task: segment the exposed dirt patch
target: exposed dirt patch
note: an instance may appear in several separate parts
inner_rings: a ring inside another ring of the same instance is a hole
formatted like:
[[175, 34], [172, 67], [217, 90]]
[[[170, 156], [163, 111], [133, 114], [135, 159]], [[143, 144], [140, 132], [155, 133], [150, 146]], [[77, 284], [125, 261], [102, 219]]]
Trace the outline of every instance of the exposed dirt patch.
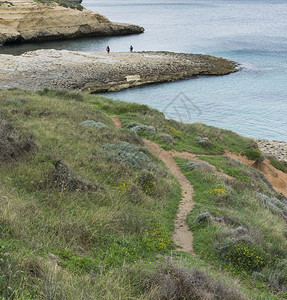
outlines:
[[36, 147], [36, 145], [32, 137], [23, 137], [16, 132], [12, 125], [8, 123], [4, 120], [0, 120], [0, 160], [6, 162], [19, 158]]
[[256, 169], [262, 172], [267, 179], [269, 180], [273, 187], [277, 192], [281, 193], [286, 196], [287, 196], [287, 173], [284, 173], [281, 171], [272, 166], [269, 160], [270, 159], [265, 158], [263, 162], [259, 163], [254, 163], [254, 161], [248, 159], [247, 157], [232, 153], [228, 151], [226, 151], [224, 155], [225, 155], [242, 163], [246, 165], [251, 166]]
[[117, 117], [113, 116], [109, 116], [112, 120], [116, 128], [121, 128], [122, 127], [122, 123], [121, 122]]

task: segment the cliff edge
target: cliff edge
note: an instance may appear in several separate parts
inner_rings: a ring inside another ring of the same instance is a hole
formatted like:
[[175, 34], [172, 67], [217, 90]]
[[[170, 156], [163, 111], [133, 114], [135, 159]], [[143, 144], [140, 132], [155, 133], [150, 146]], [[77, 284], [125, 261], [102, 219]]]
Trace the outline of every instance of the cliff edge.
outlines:
[[73, 38], [88, 36], [105, 36], [131, 34], [136, 34], [144, 32], [144, 28], [139, 26], [121, 23], [114, 23], [110, 21], [104, 16], [98, 13], [90, 11], [84, 8], [81, 10], [61, 6], [54, 2], [48, 3], [39, 3], [32, 0], [13, 0], [9, 1], [0, 1], [0, 43], [27, 42], [32, 41], [51, 40]]

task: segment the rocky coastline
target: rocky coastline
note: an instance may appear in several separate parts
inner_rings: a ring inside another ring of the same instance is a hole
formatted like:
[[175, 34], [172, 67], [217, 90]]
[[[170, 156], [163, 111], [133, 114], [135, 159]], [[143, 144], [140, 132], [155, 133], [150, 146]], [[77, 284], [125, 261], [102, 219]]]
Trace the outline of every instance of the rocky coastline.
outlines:
[[264, 154], [268, 156], [268, 155], [275, 156], [278, 160], [287, 162], [287, 142], [282, 141], [278, 141], [261, 139], [257, 139], [256, 141], [258, 145], [258, 147]]
[[166, 52], [141, 52], [101, 53], [90, 53], [76, 52], [64, 50], [36, 50], [38, 51], [27, 52], [19, 56], [7, 55], [0, 55], [0, 88], [4, 89], [11, 88], [17, 88], [35, 90], [39, 90], [45, 88], [51, 88], [84, 91], [90, 93], [112, 91], [148, 84], [172, 81], [204, 75], [223, 75], [238, 71], [234, 62], [222, 58], [205, 55], [195, 54], [189, 54]]
[[0, 1], [0, 44], [19, 43], [39, 41], [44, 41], [62, 39], [68, 39], [89, 36], [108, 36], [134, 34], [138, 34], [143, 32], [144, 28], [140, 26], [122, 23], [116, 23], [112, 22], [102, 15], [98, 13], [82, 8], [82, 10], [74, 9], [61, 6], [51, 0], [50, 3], [40, 3], [33, 0], [10, 0], [10, 1]]

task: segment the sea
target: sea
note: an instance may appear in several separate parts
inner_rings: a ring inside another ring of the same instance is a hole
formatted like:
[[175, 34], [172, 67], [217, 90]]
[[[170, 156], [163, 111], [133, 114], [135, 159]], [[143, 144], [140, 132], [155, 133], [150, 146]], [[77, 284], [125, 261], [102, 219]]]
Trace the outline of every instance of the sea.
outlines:
[[87, 8], [107, 16], [111, 21], [137, 24], [143, 26], [145, 30], [144, 34], [116, 37], [84, 38], [80, 39], [8, 46], [0, 48], [0, 53], [7, 53], [18, 55], [24, 52], [43, 48], [64, 49], [87, 52], [103, 52], [108, 44], [112, 51], [128, 51], [131, 44], [135, 51], [166, 51], [207, 54], [226, 58], [238, 63], [240, 71], [229, 75], [212, 77], [200, 77], [176, 82], [152, 85], [105, 94], [105, 96], [123, 101], [141, 103], [157, 109], [165, 113], [166, 117], [188, 123], [199, 122], [231, 130], [245, 136], [263, 139], [287, 141], [287, 0], [124, 0], [83, 0], [83, 5]]

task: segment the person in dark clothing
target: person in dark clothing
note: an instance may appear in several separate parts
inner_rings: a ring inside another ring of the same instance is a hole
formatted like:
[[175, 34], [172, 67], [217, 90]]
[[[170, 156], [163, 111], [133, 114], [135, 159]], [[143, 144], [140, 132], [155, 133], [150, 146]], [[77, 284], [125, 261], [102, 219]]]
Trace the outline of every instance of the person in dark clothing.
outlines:
[[110, 47], [108, 45], [106, 48], [107, 53], [110, 53]]
[[133, 47], [134, 46], [130, 45], [130, 52], [133, 52]]

